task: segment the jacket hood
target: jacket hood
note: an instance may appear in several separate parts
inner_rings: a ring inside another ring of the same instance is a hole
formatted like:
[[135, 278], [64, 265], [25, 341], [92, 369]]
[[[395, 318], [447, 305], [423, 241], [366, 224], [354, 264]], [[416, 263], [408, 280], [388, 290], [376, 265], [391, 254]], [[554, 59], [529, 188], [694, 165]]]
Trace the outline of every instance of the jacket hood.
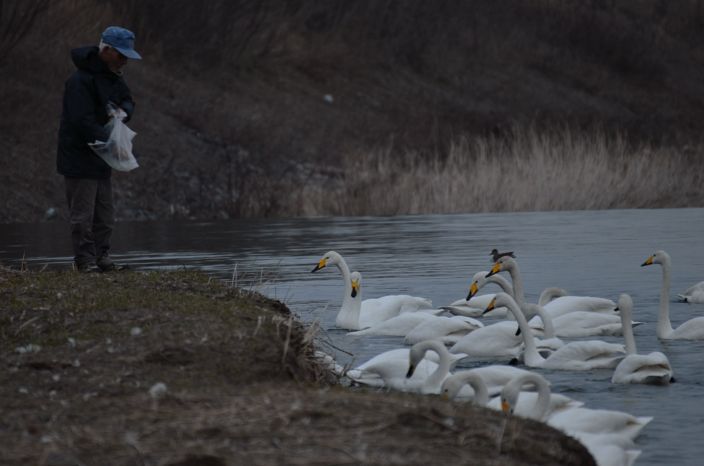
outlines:
[[102, 61], [98, 55], [98, 46], [87, 46], [74, 49], [71, 52], [71, 57], [73, 62], [77, 68], [94, 74], [100, 73], [113, 74], [103, 60]]

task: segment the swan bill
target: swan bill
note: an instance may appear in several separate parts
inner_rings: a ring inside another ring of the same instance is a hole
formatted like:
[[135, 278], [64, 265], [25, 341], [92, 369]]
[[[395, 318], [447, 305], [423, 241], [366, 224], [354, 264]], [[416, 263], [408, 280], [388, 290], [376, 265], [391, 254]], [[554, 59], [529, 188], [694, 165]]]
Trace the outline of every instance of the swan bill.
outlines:
[[507, 400], [503, 399], [501, 401], [501, 406], [502, 412], [510, 414], [512, 414], [513, 411], [510, 404]]
[[327, 264], [325, 263], [327, 262], [325, 258], [324, 258], [319, 261], [319, 263], [313, 268], [315, 269], [311, 270], [311, 273], [313, 273], [321, 269], [326, 267]]
[[483, 311], [482, 315], [484, 315], [489, 312], [495, 309], [496, 297], [494, 297], [490, 302], [485, 310]]
[[646, 261], [641, 264], [641, 267], [646, 266], [653, 265], [654, 256], [651, 255]]
[[415, 365], [410, 363], [408, 371], [406, 375], [406, 378], [408, 378], [412, 377], [415, 370]]
[[351, 283], [352, 290], [351, 293], [351, 297], [354, 298], [356, 297], [359, 291], [359, 280], [352, 280]]
[[497, 263], [494, 264], [489, 272], [485, 277], [485, 278], [489, 278], [489, 277], [498, 273], [501, 271], [501, 264], [497, 262]]
[[475, 280], [471, 285], [470, 288], [469, 293], [466, 299], [468, 301], [474, 296], [477, 294], [479, 289]]

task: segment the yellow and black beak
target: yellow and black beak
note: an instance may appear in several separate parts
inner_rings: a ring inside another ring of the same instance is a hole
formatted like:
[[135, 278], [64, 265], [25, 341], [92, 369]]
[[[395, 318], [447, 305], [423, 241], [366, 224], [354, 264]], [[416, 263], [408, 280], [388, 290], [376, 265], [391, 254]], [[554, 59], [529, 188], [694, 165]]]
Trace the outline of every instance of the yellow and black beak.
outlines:
[[653, 265], [654, 256], [651, 255], [646, 261], [641, 264], [641, 268], [643, 266], [645, 266]]
[[512, 412], [511, 406], [509, 402], [507, 400], [503, 399], [501, 401], [501, 408], [504, 413], [508, 413], [511, 414]]
[[468, 301], [474, 296], [477, 294], [478, 290], [477, 282], [475, 280], [470, 286], [469, 294], [468, 295], [466, 299]]
[[354, 298], [356, 297], [359, 291], [359, 280], [352, 280], [351, 283], [352, 290], [351, 293], [351, 297]]
[[447, 390], [444, 390], [441, 394], [440, 396], [442, 400], [447, 401], [449, 401], [449, 395]]
[[487, 307], [483, 312], [482, 315], [484, 315], [489, 312], [495, 309], [495, 305], [496, 297], [494, 297], [490, 302]]
[[414, 364], [410, 364], [409, 367], [408, 372], [407, 370], [406, 378], [411, 378], [415, 370], [415, 366]]
[[323, 257], [311, 272], [312, 273], [317, 271], [325, 267], [326, 267], [327, 259]]
[[493, 265], [493, 266], [489, 273], [484, 277], [487, 278], [500, 272], [501, 270], [501, 264], [497, 262]]

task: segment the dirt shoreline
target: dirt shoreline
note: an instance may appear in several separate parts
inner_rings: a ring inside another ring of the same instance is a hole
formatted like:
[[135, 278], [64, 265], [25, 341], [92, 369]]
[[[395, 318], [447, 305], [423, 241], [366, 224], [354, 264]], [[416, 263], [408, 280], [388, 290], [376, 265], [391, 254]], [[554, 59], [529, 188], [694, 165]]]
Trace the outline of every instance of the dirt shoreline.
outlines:
[[545, 425], [462, 404], [446, 402], [437, 397], [344, 388], [314, 360], [315, 328], [305, 328], [282, 303], [226, 286], [197, 271], [90, 274], [16, 271], [0, 267], [0, 408], [0, 464], [73, 465], [171, 465], [365, 464], [592, 465], [594, 460], [580, 443]]

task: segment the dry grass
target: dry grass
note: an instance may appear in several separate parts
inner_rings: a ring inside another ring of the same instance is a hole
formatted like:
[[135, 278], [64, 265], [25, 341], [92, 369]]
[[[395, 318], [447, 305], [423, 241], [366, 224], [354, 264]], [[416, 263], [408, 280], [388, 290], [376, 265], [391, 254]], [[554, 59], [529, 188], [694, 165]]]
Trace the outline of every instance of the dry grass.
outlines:
[[[412, 465], [442, 464], [513, 465], [528, 464], [593, 466], [593, 460], [579, 443], [546, 426], [467, 405], [447, 403], [437, 397], [369, 391], [352, 391], [339, 385], [312, 357], [316, 327], [304, 329], [281, 303], [226, 286], [195, 272], [91, 274], [15, 271], [0, 267], [0, 367], [0, 446], [0, 465], [201, 466], [295, 464], [344, 464]], [[150, 393], [157, 381], [167, 385], [160, 397]]]
[[618, 135], [610, 136], [603, 132], [580, 132], [568, 128], [548, 132], [516, 127], [506, 138], [480, 137], [463, 139], [451, 146], [448, 154], [439, 154], [429, 157], [412, 151], [399, 158], [391, 150], [368, 153], [345, 160], [344, 179], [337, 187], [329, 190], [304, 187], [305, 195], [298, 196], [307, 202], [302, 211], [309, 215], [391, 215], [395, 214], [523, 211], [704, 206], [704, 192], [701, 188], [704, 165], [702, 147], [679, 149], [655, 148], [646, 144], [634, 146]]

